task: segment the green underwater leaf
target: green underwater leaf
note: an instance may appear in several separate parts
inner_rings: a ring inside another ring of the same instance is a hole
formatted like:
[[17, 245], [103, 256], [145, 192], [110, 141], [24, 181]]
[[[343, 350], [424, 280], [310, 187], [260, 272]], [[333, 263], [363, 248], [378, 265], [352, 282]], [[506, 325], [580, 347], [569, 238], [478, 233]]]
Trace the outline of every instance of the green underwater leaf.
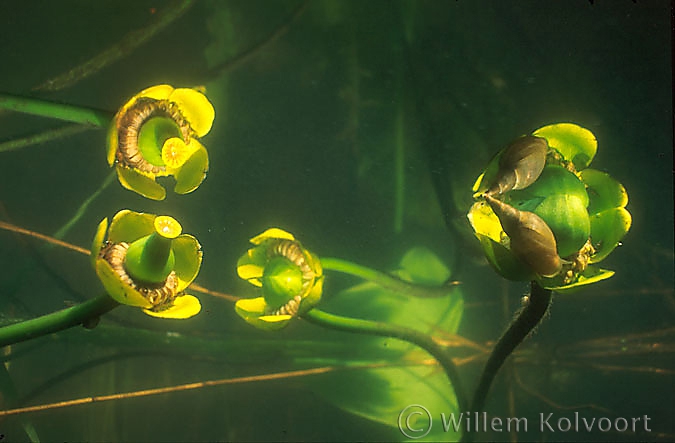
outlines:
[[[458, 407], [454, 392], [445, 375], [436, 365], [430, 366], [421, 364], [429, 359], [429, 355], [410, 344], [391, 338], [356, 337], [354, 343], [364, 355], [379, 356], [383, 350], [390, 352], [400, 351], [399, 357], [390, 362], [399, 365], [402, 359], [420, 363], [413, 366], [383, 367], [333, 372], [314, 378], [311, 384], [315, 391], [337, 406], [352, 413], [394, 428], [398, 437], [405, 438], [398, 431], [397, 422], [400, 412], [411, 403], [420, 403], [436, 414], [456, 412]], [[344, 290], [324, 302], [329, 311], [348, 316], [391, 323], [430, 334], [455, 334], [458, 328], [463, 314], [463, 297], [458, 286], [448, 287], [447, 296], [428, 298], [414, 297], [384, 289], [373, 283], [367, 282]], [[450, 270], [435, 254], [426, 248], [417, 247], [408, 251], [401, 261], [401, 268], [394, 274], [413, 283], [431, 285], [441, 285], [450, 278]], [[424, 439], [457, 439], [460, 435], [432, 433]]]
[[[441, 412], [447, 415], [454, 413], [457, 417], [459, 412], [457, 402], [454, 395], [451, 391], [445, 374], [434, 367], [421, 366], [394, 367], [338, 371], [312, 378], [311, 384], [314, 390], [337, 407], [359, 416], [391, 427], [396, 433], [392, 434], [404, 441], [405, 437], [398, 429], [399, 418], [403, 410], [412, 404], [423, 405], [432, 415], [434, 422], [430, 433], [418, 441], [458, 441], [462, 433], [455, 433], [451, 427], [447, 433], [443, 432], [443, 426], [439, 422]], [[409, 423], [413, 429], [428, 429], [428, 418], [424, 414], [412, 415]], [[405, 424], [406, 415], [403, 419]]]
[[[460, 288], [456, 286], [448, 286], [446, 296], [423, 298], [415, 297], [386, 289], [372, 282], [365, 282], [342, 291], [325, 302], [328, 309], [336, 314], [376, 321], [388, 322], [427, 333], [440, 329], [448, 333], [455, 333], [461, 320], [463, 309], [463, 299]], [[450, 272], [437, 256], [427, 249], [413, 248], [403, 257], [402, 268], [394, 273], [400, 278], [417, 284], [442, 286], [450, 276]], [[412, 346], [396, 340], [387, 339], [405, 347]], [[413, 264], [413, 259], [419, 261]]]

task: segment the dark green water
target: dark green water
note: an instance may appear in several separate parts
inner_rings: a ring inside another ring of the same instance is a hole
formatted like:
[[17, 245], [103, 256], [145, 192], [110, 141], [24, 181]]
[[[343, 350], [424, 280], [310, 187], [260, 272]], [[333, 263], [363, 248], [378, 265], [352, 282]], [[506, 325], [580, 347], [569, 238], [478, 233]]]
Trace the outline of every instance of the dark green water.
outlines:
[[[122, 209], [171, 214], [203, 244], [204, 262], [197, 283], [214, 290], [249, 297], [255, 290], [236, 276], [236, 261], [249, 247], [248, 239], [273, 226], [287, 229], [320, 256], [340, 257], [380, 270], [394, 270], [407, 249], [422, 245], [435, 253], [461, 282], [464, 305], [458, 334], [490, 348], [508, 323], [528, 285], [503, 281], [485, 262], [464, 215], [471, 204], [471, 185], [492, 155], [514, 138], [550, 123], [573, 122], [592, 130], [600, 144], [592, 166], [611, 173], [628, 189], [633, 225], [625, 240], [602, 265], [617, 272], [610, 280], [555, 298], [550, 315], [496, 381], [486, 406], [493, 417], [530, 417], [528, 432], [479, 432], [479, 441], [669, 441], [675, 439], [675, 301], [673, 293], [673, 165], [670, 2], [412, 1], [311, 1], [299, 11], [302, 1], [199, 1], [166, 29], [114, 63], [55, 93], [31, 89], [100, 53], [172, 6], [170, 2], [7, 1], [0, 3], [0, 91], [112, 111], [145, 87], [164, 83], [185, 87], [204, 85], [217, 113], [213, 129], [202, 141], [209, 151], [210, 172], [198, 190], [183, 197], [170, 192], [165, 202], [151, 202], [113, 183], [94, 200], [63, 240], [88, 248], [98, 222]], [[17, 404], [4, 393], [2, 409], [160, 387], [376, 359], [371, 342], [298, 321], [277, 333], [256, 330], [236, 316], [231, 302], [201, 294], [201, 314], [186, 321], [155, 320], [127, 306], [115, 309], [92, 331], [76, 328], [7, 348], [7, 366], [18, 394]], [[22, 425], [29, 423], [43, 441], [340, 441], [404, 439], [396, 426], [397, 412], [426, 398], [411, 397], [391, 404], [391, 420], [367, 420], [367, 397], [359, 417], [345, 410], [321, 383], [354, 397], [369, 395], [369, 378], [356, 372], [222, 386], [49, 410], [0, 419], [0, 433], [6, 441], [27, 441]], [[0, 219], [45, 234], [54, 235], [110, 174], [105, 158], [105, 131], [92, 130], [74, 136], [0, 154]], [[99, 295], [103, 290], [85, 256], [0, 230], [0, 312], [2, 323], [43, 315]], [[539, 429], [539, 414], [573, 418], [575, 411], [587, 419], [649, 417], [651, 432], [552, 432]], [[60, 126], [60, 122], [0, 110], [0, 142]], [[327, 272], [324, 298], [330, 297], [360, 280]], [[469, 393], [476, 385], [483, 358], [460, 366], [463, 385]], [[359, 317], [360, 301], [354, 301], [348, 314]], [[471, 355], [464, 348], [453, 356]]]

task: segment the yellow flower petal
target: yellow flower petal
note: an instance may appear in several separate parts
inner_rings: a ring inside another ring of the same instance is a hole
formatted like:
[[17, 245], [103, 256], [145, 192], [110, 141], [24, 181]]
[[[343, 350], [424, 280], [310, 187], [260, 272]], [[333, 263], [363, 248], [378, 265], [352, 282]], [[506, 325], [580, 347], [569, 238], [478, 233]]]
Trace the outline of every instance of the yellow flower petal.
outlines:
[[263, 282], [259, 279], [262, 277], [264, 269], [263, 267], [255, 264], [244, 264], [237, 267], [237, 272], [240, 278], [248, 281], [256, 286], [261, 287]]
[[156, 182], [150, 174], [146, 175], [134, 169], [125, 167], [118, 165], [116, 169], [120, 183], [127, 189], [135, 192], [147, 198], [155, 200], [163, 200], [166, 196], [166, 192], [164, 188]]
[[150, 87], [143, 90], [134, 96], [133, 100], [140, 97], [145, 97], [160, 100], [168, 99], [175, 90], [172, 86], [164, 84]]
[[181, 112], [197, 135], [197, 137], [202, 137], [210, 131], [215, 117], [215, 111], [212, 105], [205, 95], [193, 89], [185, 88], [178, 88], [170, 95], [169, 100], [175, 103], [179, 106]]
[[282, 239], [295, 240], [293, 235], [281, 229], [277, 228], [270, 228], [250, 240], [251, 244], [257, 245], [261, 244], [264, 240], [271, 239]]
[[201, 309], [201, 304], [197, 298], [189, 294], [185, 294], [176, 298], [173, 302], [172, 306], [166, 309], [156, 312], [148, 309], [144, 309], [143, 312], [153, 317], [175, 319], [186, 319], [197, 315]]
[[122, 304], [144, 308], [149, 308], [153, 306], [137, 291], [122, 282], [119, 277], [108, 263], [102, 259], [96, 259], [96, 272], [105, 288], [107, 293], [115, 300]]
[[90, 258], [93, 266], [96, 267], [96, 260], [99, 253], [103, 244], [108, 226], [108, 218], [104, 218], [99, 224], [90, 249], [91, 254]]
[[154, 214], [139, 213], [125, 209], [117, 212], [113, 217], [108, 234], [108, 240], [114, 243], [126, 242], [130, 243], [154, 232], [154, 221], [156, 217]]
[[499, 220], [492, 210], [483, 200], [475, 203], [471, 208], [467, 216], [476, 234], [480, 234], [489, 238], [497, 243], [501, 243], [501, 239], [503, 230]]
[[181, 194], [189, 193], [198, 188], [205, 178], [208, 171], [209, 165], [208, 154], [206, 150], [197, 140], [193, 138], [188, 145], [189, 156], [187, 160], [177, 171], [174, 171], [174, 177], [176, 181], [174, 192]]
[[116, 159], [116, 154], [118, 146], [118, 139], [117, 120], [117, 116], [113, 120], [109, 128], [107, 137], [108, 141], [107, 152], [107, 159], [108, 165], [112, 167]]
[[241, 299], [236, 302], [235, 309], [238, 315], [250, 324], [260, 329], [269, 330], [277, 330], [282, 328], [288, 324], [292, 317], [289, 315], [264, 315], [267, 306], [263, 297], [260, 297], [252, 299]]
[[177, 291], [181, 291], [187, 288], [195, 279], [199, 272], [202, 260], [203, 254], [201, 246], [196, 238], [188, 234], [182, 234], [172, 242], [172, 248], [175, 258], [175, 263], [174, 270], [178, 279], [178, 284]]

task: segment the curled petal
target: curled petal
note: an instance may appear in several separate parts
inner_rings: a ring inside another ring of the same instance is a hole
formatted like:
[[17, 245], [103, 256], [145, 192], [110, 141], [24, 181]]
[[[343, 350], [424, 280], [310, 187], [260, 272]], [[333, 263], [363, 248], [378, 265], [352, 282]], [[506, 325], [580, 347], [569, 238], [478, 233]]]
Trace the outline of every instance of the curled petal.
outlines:
[[139, 213], [124, 209], [115, 214], [110, 225], [108, 236], [108, 240], [114, 243], [126, 242], [130, 243], [150, 234], [155, 231], [154, 222], [156, 216], [153, 214]]
[[295, 240], [293, 235], [281, 229], [277, 228], [270, 228], [265, 231], [254, 238], [250, 239], [250, 242], [255, 245], [259, 245], [264, 241], [268, 239], [280, 239]]
[[143, 312], [154, 317], [174, 319], [186, 319], [197, 315], [201, 310], [201, 304], [197, 298], [189, 294], [185, 294], [174, 299], [171, 306], [165, 309], [158, 310], [144, 309]]
[[208, 171], [209, 163], [207, 150], [196, 140], [192, 138], [187, 146], [188, 159], [185, 162], [174, 174], [176, 180], [176, 184], [173, 191], [180, 194], [186, 194], [195, 190], [204, 180]]
[[172, 242], [172, 248], [175, 258], [174, 270], [179, 281], [177, 291], [180, 292], [189, 286], [195, 279], [199, 272], [203, 255], [200, 245], [196, 238], [188, 234], [182, 234]]
[[120, 278], [106, 261], [99, 258], [96, 262], [96, 272], [106, 291], [113, 299], [122, 304], [144, 308], [150, 308], [153, 306], [140, 293], [128, 285], [122, 282]]
[[154, 180], [154, 174], [149, 173], [145, 174], [137, 170], [121, 166], [117, 166], [116, 170], [120, 183], [127, 189], [135, 192], [147, 198], [154, 200], [164, 200], [166, 196], [166, 190]]
[[103, 244], [108, 226], [108, 219], [104, 218], [99, 224], [90, 249], [91, 254], [90, 257], [93, 266], [96, 267], [96, 260]]
[[288, 324], [292, 317], [289, 315], [266, 315], [267, 304], [262, 296], [254, 299], [241, 299], [236, 302], [235, 309], [239, 316], [252, 325], [260, 329], [269, 330], [277, 330], [282, 328]]
[[185, 88], [178, 88], [170, 95], [169, 99], [180, 107], [181, 112], [188, 121], [192, 129], [198, 137], [202, 137], [207, 134], [210, 130], [215, 117], [215, 111], [212, 105], [205, 95], [193, 89]]

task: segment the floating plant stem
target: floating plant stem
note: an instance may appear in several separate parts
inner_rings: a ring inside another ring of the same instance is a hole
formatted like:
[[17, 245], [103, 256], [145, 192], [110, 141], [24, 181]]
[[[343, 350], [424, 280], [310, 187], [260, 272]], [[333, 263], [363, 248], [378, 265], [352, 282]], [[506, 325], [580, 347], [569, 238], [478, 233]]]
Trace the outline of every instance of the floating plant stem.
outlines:
[[302, 315], [303, 319], [320, 326], [331, 329], [347, 332], [394, 338], [408, 342], [420, 347], [426, 351], [437, 360], [444, 370], [454, 392], [458, 406], [458, 410], [467, 411], [468, 403], [464, 394], [456, 365], [446, 351], [430, 336], [418, 331], [381, 322], [339, 316], [322, 311], [315, 308]]
[[64, 89], [97, 72], [107, 66], [126, 56], [173, 22], [189, 9], [194, 0], [183, 0], [172, 5], [156, 15], [154, 21], [144, 28], [130, 32], [117, 43], [92, 58], [62, 74], [43, 83], [33, 88], [33, 90], [56, 91]]
[[113, 182], [116, 177], [116, 173], [114, 172], [109, 173], [99, 188], [83, 202], [70, 220], [55, 233], [53, 237], [57, 239], [62, 239], [67, 233], [82, 217], [86, 212], [87, 209], [92, 202]]
[[85, 125], [100, 127], [107, 127], [111, 121], [113, 116], [112, 113], [98, 110], [42, 100], [6, 94], [0, 94], [0, 109], [6, 109], [17, 112], [68, 121]]
[[[470, 411], [478, 413], [483, 411], [487, 395], [494, 379], [502, 365], [515, 349], [532, 331], [538, 325], [550, 306], [552, 291], [543, 288], [533, 281], [531, 285], [531, 290], [526, 303], [517, 315], [515, 319], [501, 337], [495, 346], [484, 368], [477, 388], [474, 394]], [[468, 432], [465, 436], [465, 441], [472, 441], [472, 435]]]
[[390, 275], [338, 258], [322, 257], [321, 260], [322, 267], [327, 270], [344, 273], [370, 281], [386, 289], [416, 297], [427, 298], [447, 296], [451, 288], [460, 283], [455, 281], [450, 282], [443, 286], [429, 286], [410, 283]]
[[0, 328], [0, 347], [28, 340], [52, 333], [64, 330], [75, 326], [82, 325], [88, 326], [90, 322], [95, 321], [101, 315], [111, 310], [119, 305], [119, 304], [106, 294], [105, 294], [72, 307], [29, 320], [24, 321]]
[[4, 152], [16, 150], [29, 146], [75, 135], [92, 129], [92, 126], [74, 125], [66, 125], [61, 127], [41, 132], [23, 137], [10, 140], [0, 143], [0, 152]]

